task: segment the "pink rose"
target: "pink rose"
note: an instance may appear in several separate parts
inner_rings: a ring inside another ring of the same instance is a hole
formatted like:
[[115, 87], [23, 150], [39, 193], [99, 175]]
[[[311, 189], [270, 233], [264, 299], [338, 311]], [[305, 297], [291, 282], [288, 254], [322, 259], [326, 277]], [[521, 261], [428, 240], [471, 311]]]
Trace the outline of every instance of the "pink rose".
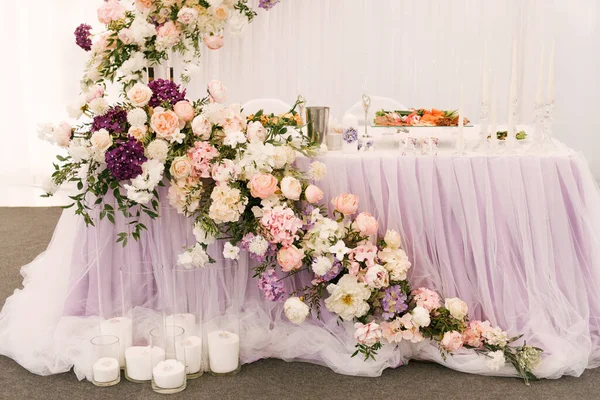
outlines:
[[368, 346], [372, 346], [379, 342], [382, 338], [383, 332], [381, 328], [376, 322], [371, 322], [367, 324], [357, 323], [354, 326], [356, 329], [354, 337], [358, 343]]
[[187, 101], [183, 100], [176, 103], [174, 107], [174, 111], [181, 121], [187, 122], [191, 121], [194, 117], [195, 112], [193, 106]]
[[357, 195], [351, 194], [346, 193], [341, 195], [334, 198], [331, 202], [335, 209], [345, 215], [350, 215], [356, 213], [358, 207], [359, 199]]
[[300, 182], [296, 178], [289, 176], [286, 177], [281, 180], [281, 191], [283, 195], [287, 198], [291, 200], [299, 200], [302, 192], [302, 186]]
[[363, 212], [358, 215], [355, 220], [353, 225], [355, 229], [359, 231], [362, 235], [367, 236], [373, 235], [377, 233], [378, 225], [377, 221], [371, 214], [367, 212]]
[[193, 119], [192, 124], [192, 129], [193, 133], [201, 139], [206, 140], [210, 139], [211, 134], [212, 130], [212, 126], [209, 120], [203, 115], [199, 115]]
[[136, 83], [132, 88], [128, 90], [127, 95], [128, 98], [132, 104], [137, 107], [143, 107], [148, 104], [153, 94], [152, 90], [147, 86], [141, 83]]
[[157, 138], [164, 139], [172, 141], [179, 132], [179, 119], [177, 115], [174, 111], [169, 110], [165, 110], [161, 108], [156, 108], [154, 113], [151, 118], [151, 127], [156, 133]]
[[462, 336], [460, 332], [454, 331], [446, 332], [443, 337], [441, 344], [444, 349], [450, 352], [457, 350], [463, 346]]
[[259, 121], [256, 121], [248, 123], [247, 128], [247, 138], [249, 142], [257, 140], [261, 142], [265, 141], [267, 134], [267, 132], [263, 125]]
[[109, 0], [104, 2], [97, 12], [98, 18], [100, 22], [106, 25], [113, 21], [123, 19], [125, 15], [126, 8], [121, 4], [119, 0]]
[[305, 194], [306, 200], [310, 203], [314, 204], [320, 202], [323, 198], [324, 194], [322, 190], [318, 187], [315, 185], [310, 184], [307, 188], [306, 187]]
[[383, 288], [389, 286], [389, 275], [387, 271], [383, 266], [379, 265], [373, 265], [367, 269], [365, 276], [365, 282], [369, 287], [374, 288]]
[[278, 180], [272, 175], [267, 173], [265, 174], [257, 174], [253, 176], [250, 182], [251, 195], [258, 198], [265, 199], [272, 195], [277, 191], [278, 187], [277, 188]]
[[213, 50], [217, 50], [224, 46], [224, 36], [222, 35], [208, 35], [204, 37], [204, 42], [209, 49]]
[[104, 89], [102, 86], [98, 85], [92, 85], [85, 94], [85, 99], [87, 103], [89, 103], [94, 100], [98, 98], [101, 98], [104, 94]]
[[304, 251], [303, 251], [292, 245], [290, 246], [281, 248], [277, 254], [277, 260], [279, 264], [284, 272], [289, 272], [293, 270], [299, 269], [302, 265], [302, 261], [304, 257]]
[[227, 98], [227, 92], [225, 87], [220, 80], [213, 80], [208, 83], [208, 90], [210, 97], [213, 102], [220, 103], [224, 103]]

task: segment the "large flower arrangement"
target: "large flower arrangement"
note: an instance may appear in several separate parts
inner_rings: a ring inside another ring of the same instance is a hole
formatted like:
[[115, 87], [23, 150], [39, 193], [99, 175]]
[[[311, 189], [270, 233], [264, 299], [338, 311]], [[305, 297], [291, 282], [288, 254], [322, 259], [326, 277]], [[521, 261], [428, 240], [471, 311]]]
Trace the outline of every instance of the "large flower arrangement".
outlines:
[[[299, 103], [283, 116], [266, 115], [260, 112], [247, 117], [238, 104], [225, 105], [227, 89], [218, 81], [209, 82], [206, 97], [196, 101], [188, 100], [183, 88], [169, 80], [158, 79], [146, 84], [140, 74], [130, 80], [131, 69], [125, 65], [134, 57], [157, 62], [163, 58], [160, 27], [172, 22], [180, 32], [177, 38], [193, 38], [199, 31], [182, 29], [174, 21], [186, 7], [197, 11], [193, 16], [217, 14], [218, 7], [240, 11], [251, 19], [244, 2], [160, 1], [136, 1], [138, 11], [124, 11], [116, 0], [109, 0], [99, 9], [99, 15], [112, 31], [93, 65], [98, 74], [84, 78], [83, 103], [74, 108], [81, 123], [73, 127], [65, 122], [58, 125], [43, 125], [39, 131], [42, 137], [66, 149], [69, 155], [59, 157], [46, 195], [51, 195], [63, 182], [75, 182], [79, 192], [71, 197], [75, 211], [89, 224], [96, 223], [89, 210], [94, 206], [102, 207], [98, 218], [113, 221], [118, 211], [131, 220], [132, 232], [121, 232], [116, 240], [126, 246], [129, 236], [139, 239], [146, 226], [140, 222], [143, 213], [152, 218], [159, 217], [159, 186], [168, 184], [168, 202], [180, 213], [194, 220], [193, 232], [197, 243], [178, 256], [178, 263], [189, 268], [201, 268], [212, 262], [206, 248], [217, 239], [225, 239], [224, 257], [237, 259], [242, 248], [257, 262], [255, 274], [266, 299], [285, 302], [283, 307], [288, 320], [300, 324], [313, 312], [319, 319], [323, 306], [342, 320], [355, 322], [357, 351], [367, 359], [374, 358], [381, 347], [405, 341], [418, 342], [427, 339], [438, 343], [443, 357], [463, 347], [487, 356], [489, 367], [496, 370], [508, 361], [526, 381], [535, 378], [532, 372], [540, 361], [541, 350], [527, 345], [515, 346], [520, 336], [513, 337], [486, 321], [469, 321], [467, 304], [456, 298], [441, 300], [438, 294], [426, 288], [412, 289], [407, 279], [411, 264], [397, 232], [389, 229], [383, 238], [376, 238], [379, 228], [377, 220], [367, 212], [358, 213], [358, 196], [346, 193], [331, 200], [335, 212], [330, 216], [321, 203], [325, 193], [315, 184], [326, 175], [325, 165], [317, 161], [312, 162], [307, 172], [296, 167], [296, 157], [317, 155], [322, 149], [295, 128], [301, 121], [295, 110]], [[102, 80], [116, 78], [122, 81], [124, 101], [111, 105], [106, 101]], [[293, 293], [286, 293], [285, 279], [300, 273], [314, 274], [310, 284]], [[135, 24], [153, 26], [152, 34], [128, 44], [123, 30], [137, 32]], [[85, 27], [78, 28], [77, 41], [82, 48], [92, 47]], [[117, 208], [104, 200], [108, 194], [114, 196]], [[276, 1], [263, 1], [264, 7], [271, 7]], [[142, 55], [131, 57], [133, 49]], [[167, 41], [172, 47], [182, 45]]]

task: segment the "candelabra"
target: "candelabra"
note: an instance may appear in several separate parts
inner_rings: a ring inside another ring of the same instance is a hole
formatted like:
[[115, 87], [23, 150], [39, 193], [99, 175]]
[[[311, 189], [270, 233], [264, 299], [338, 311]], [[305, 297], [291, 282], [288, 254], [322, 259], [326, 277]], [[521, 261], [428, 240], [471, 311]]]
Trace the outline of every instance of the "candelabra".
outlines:
[[362, 102], [363, 108], [365, 112], [365, 124], [363, 137], [365, 138], [369, 138], [368, 127], [369, 122], [368, 118], [368, 114], [371, 104], [371, 98], [367, 94], [363, 94], [362, 97]]
[[489, 130], [489, 104], [485, 101], [481, 102], [480, 119], [480, 129], [479, 138], [473, 150], [478, 151], [484, 151], [488, 150], [489, 146], [488, 142]]

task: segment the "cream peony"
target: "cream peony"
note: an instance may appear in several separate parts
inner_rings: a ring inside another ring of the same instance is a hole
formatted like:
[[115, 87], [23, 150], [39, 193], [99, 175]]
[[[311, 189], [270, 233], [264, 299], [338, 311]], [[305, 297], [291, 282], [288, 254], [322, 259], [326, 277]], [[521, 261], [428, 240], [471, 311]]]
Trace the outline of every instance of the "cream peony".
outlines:
[[103, 153], [107, 151], [113, 143], [113, 140], [111, 136], [108, 131], [104, 129], [101, 129], [92, 134], [90, 141], [95, 150]]
[[323, 191], [318, 187], [314, 185], [310, 184], [306, 189], [305, 192], [305, 196], [307, 201], [312, 204], [318, 203], [323, 199], [324, 195]]
[[128, 98], [134, 107], [143, 107], [147, 105], [151, 98], [153, 93], [151, 89], [147, 86], [141, 83], [136, 83], [132, 88], [128, 90], [127, 95]]
[[356, 277], [349, 275], [344, 275], [337, 283], [328, 285], [327, 289], [330, 295], [325, 301], [326, 308], [331, 312], [338, 314], [344, 321], [350, 321], [355, 318], [361, 317], [367, 314], [370, 308], [367, 302], [371, 295], [371, 291], [366, 284], [359, 282]]
[[266, 140], [267, 132], [263, 125], [258, 121], [254, 121], [248, 123], [246, 132], [248, 141], [251, 142], [256, 140], [262, 142]]
[[284, 306], [284, 312], [286, 316], [292, 323], [296, 324], [300, 324], [304, 322], [310, 311], [310, 309], [300, 298], [296, 297], [290, 297], [285, 301]]
[[441, 344], [444, 349], [450, 352], [457, 350], [463, 346], [462, 336], [460, 332], [455, 331], [445, 332], [445, 333], [442, 339]]
[[56, 128], [52, 128], [52, 133], [54, 141], [58, 146], [63, 147], [68, 147], [73, 133], [73, 128], [69, 124], [65, 122], [61, 122]]
[[386, 246], [392, 249], [399, 249], [401, 246], [401, 238], [399, 234], [394, 230], [387, 230], [384, 239]]
[[143, 141], [146, 136], [147, 132], [147, 128], [144, 126], [131, 126], [128, 131], [128, 135], [133, 137], [137, 140], [139, 141]]
[[93, 85], [87, 89], [84, 95], [85, 97], [85, 101], [88, 103], [97, 98], [103, 97], [104, 93], [104, 87], [96, 84], [97, 85]]
[[174, 158], [171, 164], [170, 172], [173, 177], [178, 180], [186, 178], [192, 173], [192, 166], [190, 158], [187, 155]]
[[468, 312], [468, 307], [465, 302], [458, 298], [447, 298], [445, 301], [445, 307], [449, 310], [451, 315], [455, 318], [460, 320], [464, 319]]
[[358, 215], [355, 220], [353, 224], [354, 228], [358, 231], [363, 235], [368, 236], [377, 234], [378, 224], [377, 220], [368, 212], [363, 212]]
[[281, 182], [281, 191], [283, 195], [287, 198], [291, 200], [299, 200], [302, 192], [302, 186], [299, 180], [290, 176], [286, 176], [288, 177], [283, 178]]
[[501, 350], [496, 350], [498, 351], [491, 352], [486, 355], [489, 357], [486, 362], [486, 365], [490, 370], [494, 371], [498, 371], [504, 365], [506, 361], [505, 359], [504, 352]]
[[227, 92], [225, 87], [220, 80], [211, 80], [208, 85], [208, 91], [211, 98], [213, 102], [220, 103], [224, 103], [227, 98]]
[[224, 46], [224, 36], [222, 35], [208, 35], [204, 37], [204, 42], [209, 49], [213, 50], [217, 50]]
[[420, 327], [428, 327], [431, 321], [429, 311], [423, 307], [418, 306], [413, 309], [411, 313], [412, 315], [412, 322]]
[[184, 7], [179, 10], [177, 17], [178, 22], [183, 23], [181, 24], [188, 25], [193, 24], [197, 21], [198, 17], [198, 12], [196, 9], [188, 7]]

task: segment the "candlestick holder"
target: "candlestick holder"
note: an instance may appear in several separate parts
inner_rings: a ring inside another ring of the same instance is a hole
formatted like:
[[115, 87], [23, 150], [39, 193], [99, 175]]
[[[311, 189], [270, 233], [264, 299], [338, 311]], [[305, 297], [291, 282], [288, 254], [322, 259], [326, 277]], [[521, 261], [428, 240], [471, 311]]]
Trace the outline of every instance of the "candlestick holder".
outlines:
[[369, 138], [370, 136], [368, 132], [368, 130], [369, 120], [368, 115], [371, 104], [371, 98], [367, 94], [363, 94], [362, 97], [362, 104], [365, 114], [365, 122], [363, 138]]
[[509, 111], [510, 117], [507, 126], [507, 135], [505, 139], [505, 151], [508, 153], [513, 153], [516, 151], [517, 143], [516, 132], [517, 134], [517, 117], [518, 99], [514, 98], [511, 102]]
[[455, 153], [454, 151], [453, 155], [458, 156], [462, 156], [466, 155], [466, 145], [464, 135], [464, 133], [459, 132], [456, 136], [455, 149]]
[[93, 354], [92, 359], [92, 383], [97, 386], [104, 387], [114, 386], [120, 382], [119, 347], [119, 337], [111, 335], [100, 335], [91, 339], [92, 350]]
[[543, 132], [543, 136], [542, 141], [544, 149], [548, 151], [554, 151], [558, 149], [554, 141], [553, 134], [553, 112], [555, 103], [553, 99], [547, 102], [544, 107]]
[[301, 118], [301, 124], [305, 124], [307, 120], [305, 112], [306, 112], [306, 100], [303, 95], [298, 95], [297, 100], [298, 105], [299, 109], [299, 114]]
[[488, 138], [489, 134], [489, 105], [485, 101], [481, 103], [480, 120], [480, 131], [478, 141], [475, 145], [473, 149], [475, 151], [482, 152], [486, 152], [489, 148]]

